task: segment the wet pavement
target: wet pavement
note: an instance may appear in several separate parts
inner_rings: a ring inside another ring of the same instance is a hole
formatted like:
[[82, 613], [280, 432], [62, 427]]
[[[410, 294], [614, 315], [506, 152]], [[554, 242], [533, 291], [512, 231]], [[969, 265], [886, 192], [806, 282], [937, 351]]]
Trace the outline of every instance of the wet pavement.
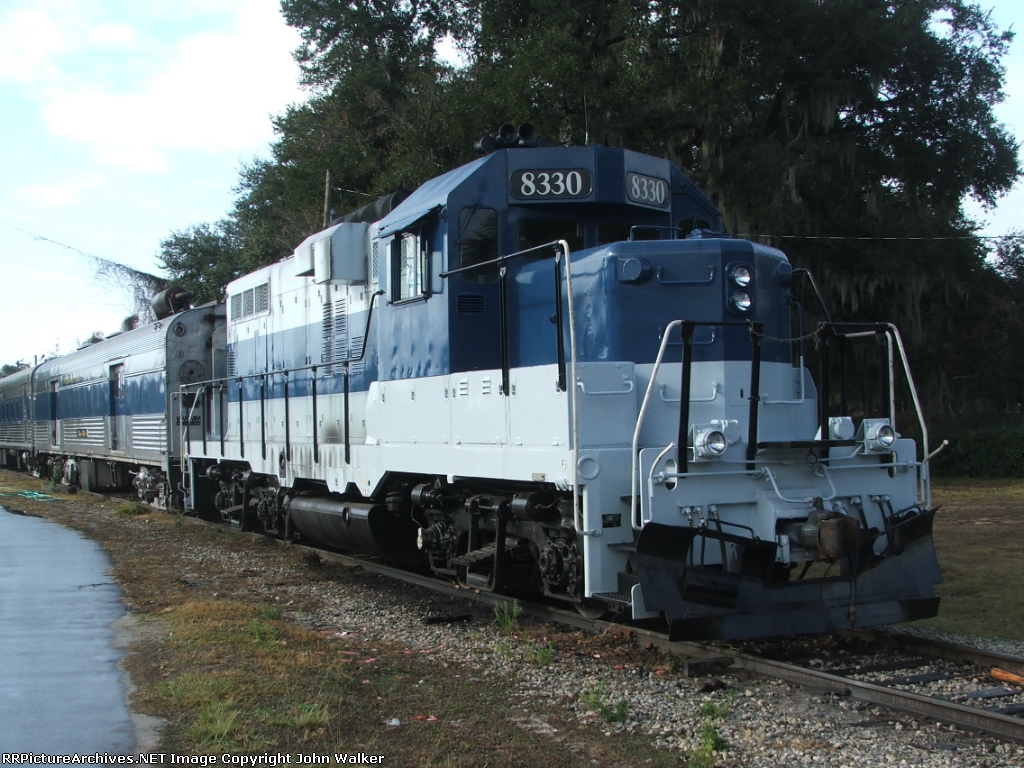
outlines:
[[109, 576], [110, 562], [100, 546], [74, 531], [47, 520], [13, 514], [0, 507], [0, 748], [4, 752], [87, 753], [132, 754], [135, 743], [135, 730], [126, 702], [126, 690], [118, 664], [124, 654], [115, 648], [113, 623], [126, 614], [119, 588]]

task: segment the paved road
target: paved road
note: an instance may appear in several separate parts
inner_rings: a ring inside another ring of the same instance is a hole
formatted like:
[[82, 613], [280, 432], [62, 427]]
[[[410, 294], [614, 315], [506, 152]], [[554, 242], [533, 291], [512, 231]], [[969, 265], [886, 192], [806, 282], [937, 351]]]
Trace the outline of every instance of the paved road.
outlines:
[[46, 520], [12, 514], [0, 507], [0, 752], [132, 754], [136, 738], [125, 699], [125, 690], [118, 665], [123, 653], [114, 648], [112, 623], [125, 614], [118, 587], [107, 573], [110, 563], [100, 546], [76, 532]]

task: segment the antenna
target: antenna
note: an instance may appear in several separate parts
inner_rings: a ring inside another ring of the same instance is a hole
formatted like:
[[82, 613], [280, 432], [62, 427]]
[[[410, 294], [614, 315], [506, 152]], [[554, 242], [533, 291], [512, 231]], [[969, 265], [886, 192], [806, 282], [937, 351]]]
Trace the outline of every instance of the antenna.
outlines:
[[589, 146], [589, 124], [588, 115], [586, 94], [585, 93], [583, 98], [584, 102], [585, 126], [585, 140], [584, 144]]

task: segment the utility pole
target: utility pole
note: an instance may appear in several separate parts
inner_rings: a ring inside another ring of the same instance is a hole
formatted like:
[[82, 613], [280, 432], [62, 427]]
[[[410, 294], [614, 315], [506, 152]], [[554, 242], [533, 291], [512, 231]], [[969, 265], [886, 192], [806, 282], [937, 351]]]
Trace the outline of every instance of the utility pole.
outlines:
[[324, 212], [323, 216], [324, 220], [323, 226], [325, 230], [328, 226], [330, 221], [330, 202], [331, 180], [331, 173], [328, 168], [326, 172], [324, 207]]

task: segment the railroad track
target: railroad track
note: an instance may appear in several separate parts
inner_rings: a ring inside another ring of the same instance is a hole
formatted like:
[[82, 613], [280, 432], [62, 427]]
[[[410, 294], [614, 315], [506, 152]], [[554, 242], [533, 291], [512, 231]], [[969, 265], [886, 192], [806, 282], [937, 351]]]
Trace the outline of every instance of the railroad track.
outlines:
[[[1024, 658], [896, 633], [867, 630], [850, 631], [834, 637], [862, 646], [861, 656], [889, 655], [889, 661], [869, 660], [859, 664], [856, 655], [835, 656], [827, 662], [812, 658], [789, 660], [777, 658], [756, 647], [670, 640], [664, 632], [597, 619], [587, 619], [576, 612], [539, 603], [519, 602], [521, 613], [546, 622], [557, 623], [590, 632], [621, 631], [630, 633], [642, 644], [648, 644], [682, 657], [740, 669], [905, 713], [1024, 744], [1024, 685], [997, 683], [989, 678], [994, 668], [1024, 677]], [[421, 574], [407, 572], [366, 557], [347, 555], [298, 544], [291, 545], [331, 562], [353, 566], [446, 595], [471, 600], [491, 607], [512, 602], [507, 596], [477, 591]], [[949, 680], [969, 681], [973, 684], [952, 695], [940, 685]], [[940, 684], [934, 691], [927, 688], [933, 684]]]
[[[665, 632], [599, 619], [588, 619], [576, 612], [540, 603], [518, 602], [521, 613], [545, 622], [557, 623], [592, 633], [618, 631], [631, 634], [639, 641], [685, 659], [712, 662], [709, 667], [728, 666], [905, 713], [1024, 744], [1024, 684], [996, 682], [990, 678], [994, 668], [1024, 678], [1024, 658], [900, 633], [874, 630], [855, 630], [828, 637], [834, 642], [847, 644], [845, 654], [823, 653], [811, 643], [810, 651], [788, 641], [732, 646], [725, 644], [670, 640]], [[425, 575], [390, 566], [367, 556], [348, 555], [307, 545], [275, 539], [280, 544], [311, 553], [324, 560], [352, 566], [445, 595], [474, 601], [489, 606], [512, 605], [508, 596], [478, 591]], [[969, 680], [974, 685], [952, 694], [942, 689], [926, 690], [929, 685], [954, 680]], [[226, 527], [219, 523], [189, 517], [197, 524]], [[871, 658], [883, 653], [897, 656], [882, 662]], [[822, 661], [818, 656], [829, 656], [829, 662]], [[265, 540], [261, 534], [245, 534]]]

